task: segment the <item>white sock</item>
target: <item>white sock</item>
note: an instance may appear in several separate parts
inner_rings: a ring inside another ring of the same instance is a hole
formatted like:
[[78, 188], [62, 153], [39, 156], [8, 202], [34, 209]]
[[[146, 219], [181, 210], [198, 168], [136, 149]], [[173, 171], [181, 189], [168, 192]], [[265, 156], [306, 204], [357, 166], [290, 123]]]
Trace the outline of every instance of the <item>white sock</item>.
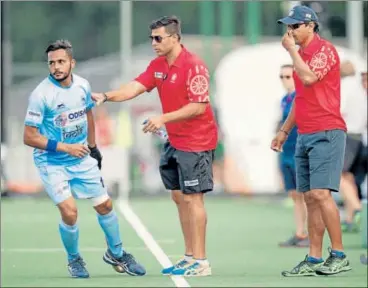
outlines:
[[187, 262], [189, 262], [193, 261], [193, 256], [191, 255], [186, 255], [185, 253], [184, 258]]
[[195, 261], [201, 265], [205, 265], [205, 266], [209, 265], [209, 262], [207, 258], [203, 259], [194, 259]]

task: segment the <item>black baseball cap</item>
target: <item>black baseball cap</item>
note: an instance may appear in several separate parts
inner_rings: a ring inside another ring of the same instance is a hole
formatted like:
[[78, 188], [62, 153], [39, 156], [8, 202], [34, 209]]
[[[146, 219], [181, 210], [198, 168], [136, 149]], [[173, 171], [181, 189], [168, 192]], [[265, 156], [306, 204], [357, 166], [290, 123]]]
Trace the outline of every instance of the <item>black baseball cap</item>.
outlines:
[[291, 9], [288, 16], [278, 20], [276, 23], [289, 25], [298, 24], [309, 22], [314, 22], [318, 23], [318, 18], [315, 12], [310, 8], [306, 6], [303, 6], [299, 5], [301, 6], [296, 6]]

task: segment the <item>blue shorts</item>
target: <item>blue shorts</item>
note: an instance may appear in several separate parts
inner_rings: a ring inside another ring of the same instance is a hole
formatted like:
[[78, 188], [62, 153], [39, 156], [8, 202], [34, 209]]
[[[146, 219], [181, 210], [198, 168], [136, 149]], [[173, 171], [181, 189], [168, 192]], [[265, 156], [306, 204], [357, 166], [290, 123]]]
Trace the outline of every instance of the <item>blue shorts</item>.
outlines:
[[42, 166], [38, 167], [39, 172], [46, 191], [49, 196], [56, 205], [62, 202], [71, 196], [77, 199], [91, 199], [105, 195], [107, 195], [107, 190], [105, 186], [99, 168], [98, 170], [97, 162], [94, 158], [87, 156], [78, 164], [69, 166], [55, 165]]
[[341, 175], [343, 169], [346, 140], [346, 134], [343, 130], [339, 130], [331, 130], [308, 134], [299, 134], [297, 141], [295, 156], [296, 170], [296, 176], [297, 190], [300, 192], [306, 192], [315, 189], [327, 189], [333, 191], [339, 191]]
[[280, 168], [283, 178], [284, 185], [286, 193], [292, 190], [296, 190], [296, 175], [295, 162], [293, 157], [286, 157], [289, 159], [284, 159], [284, 157], [281, 157], [280, 162]]

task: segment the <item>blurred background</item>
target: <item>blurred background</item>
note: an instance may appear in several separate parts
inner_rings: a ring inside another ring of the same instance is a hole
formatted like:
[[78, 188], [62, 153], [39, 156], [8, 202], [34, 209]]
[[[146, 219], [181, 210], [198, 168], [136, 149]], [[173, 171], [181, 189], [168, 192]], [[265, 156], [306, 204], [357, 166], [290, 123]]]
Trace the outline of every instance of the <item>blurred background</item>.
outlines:
[[[211, 287], [222, 285], [233, 286], [253, 285], [258, 286], [285, 285], [279, 277], [279, 266], [264, 260], [271, 256], [293, 266], [302, 254], [278, 249], [277, 241], [287, 237], [293, 228], [292, 200], [288, 198], [280, 167], [280, 157], [269, 148], [282, 117], [281, 101], [287, 92], [280, 78], [282, 65], [291, 64], [290, 58], [280, 44], [285, 27], [276, 23], [277, 19], [284, 17], [293, 6], [301, 4], [313, 7], [320, 20], [320, 34], [336, 45], [342, 63], [350, 63], [344, 73], [351, 81], [342, 102], [356, 103], [346, 109], [348, 115], [363, 115], [355, 109], [367, 107], [367, 92], [362, 79], [367, 76], [368, 1], [108, 1], [52, 1], [48, 2], [24, 1], [1, 1], [1, 185], [2, 279], [5, 285], [19, 286], [84, 285], [65, 282], [59, 275], [64, 272], [62, 265], [55, 265], [55, 257], [64, 258], [56, 231], [58, 215], [43, 189], [41, 181], [33, 162], [32, 149], [23, 145], [23, 125], [30, 92], [49, 74], [44, 51], [48, 44], [58, 39], [68, 39], [73, 44], [74, 56], [77, 61], [75, 73], [90, 81], [93, 92], [103, 92], [116, 88], [140, 74], [155, 56], [151, 48], [149, 25], [151, 21], [165, 15], [177, 15], [182, 21], [183, 44], [207, 62], [211, 77], [211, 99], [219, 127], [220, 140], [214, 165], [215, 188], [206, 201], [209, 217], [209, 249], [214, 269], [225, 278], [213, 278], [201, 283]], [[97, 143], [104, 157], [102, 172], [110, 194], [115, 198], [120, 195], [129, 196], [134, 209], [172, 260], [176, 262], [183, 243], [175, 208], [161, 182], [158, 166], [162, 140], [155, 135], [147, 135], [142, 132], [142, 122], [151, 115], [162, 113], [157, 91], [153, 91], [125, 103], [108, 103], [94, 110], [96, 123]], [[358, 172], [359, 180], [346, 180], [350, 184], [349, 196], [334, 195], [341, 208], [344, 220], [345, 207], [364, 210], [360, 219], [366, 220], [367, 160], [367, 116], [359, 117], [364, 129], [357, 132], [362, 147], [363, 170]], [[337, 278], [328, 283], [332, 286], [367, 286], [367, 271], [360, 267], [359, 254], [367, 249], [367, 228], [359, 225], [352, 230], [359, 233], [343, 235], [356, 275], [352, 278]], [[93, 213], [81, 216], [82, 231], [90, 236], [82, 239], [83, 249], [92, 263], [92, 273], [106, 273], [99, 256], [105, 245], [102, 238], [95, 237], [98, 229]], [[159, 273], [160, 267], [129, 225], [122, 220], [124, 240], [137, 248], [131, 248], [146, 265], [148, 270]], [[122, 286], [120, 279], [108, 277], [98, 279], [90, 285], [102, 286]], [[149, 286], [172, 286], [172, 281], [152, 277]], [[320, 286], [320, 282], [313, 279], [308, 282], [292, 282], [287, 285]], [[38, 224], [46, 238], [40, 237], [28, 223]], [[125, 285], [148, 285], [140, 280], [126, 280]], [[247, 265], [247, 279], [243, 278], [244, 259], [252, 259]], [[44, 252], [45, 263], [39, 264], [38, 252]], [[82, 211], [92, 208], [83, 202], [78, 206]], [[363, 95], [362, 102], [354, 102], [354, 95]], [[355, 217], [354, 224], [361, 223]], [[38, 263], [29, 267], [28, 263]]]

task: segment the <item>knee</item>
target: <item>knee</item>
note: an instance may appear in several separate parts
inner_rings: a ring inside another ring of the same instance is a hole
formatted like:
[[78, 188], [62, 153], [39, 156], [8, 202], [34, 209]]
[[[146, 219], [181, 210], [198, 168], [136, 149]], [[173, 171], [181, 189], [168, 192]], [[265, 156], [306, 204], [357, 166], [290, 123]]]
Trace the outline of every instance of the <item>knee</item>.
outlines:
[[193, 194], [183, 194], [183, 200], [186, 205], [191, 205], [189, 204], [193, 203], [194, 199]]
[[77, 207], [73, 205], [65, 205], [61, 207], [59, 207], [63, 222], [68, 225], [73, 226], [77, 221], [78, 212], [77, 211]]
[[185, 202], [187, 206], [200, 207], [204, 205], [203, 200], [203, 194], [199, 193], [195, 193], [193, 194], [183, 194], [183, 198], [184, 204]]
[[315, 189], [305, 193], [304, 198], [306, 205], [309, 206], [318, 205], [326, 200], [331, 197], [331, 194], [329, 190], [323, 189]]
[[300, 192], [294, 191], [295, 195], [294, 193], [294, 201], [297, 202], [304, 202], [304, 194]]
[[171, 195], [172, 200], [177, 204], [175, 205], [180, 205], [183, 201], [183, 195], [181, 191], [177, 190], [173, 190], [171, 194]]
[[112, 200], [111, 199], [107, 199], [106, 201], [94, 207], [94, 208], [98, 214], [103, 215], [105, 215], [111, 212], [113, 208], [112, 204]]
[[297, 201], [299, 197], [298, 197], [299, 195], [298, 194], [302, 195], [302, 193], [298, 193], [297, 191], [293, 190], [292, 189], [289, 193], [289, 197], [293, 199], [292, 200], [295, 202]]

